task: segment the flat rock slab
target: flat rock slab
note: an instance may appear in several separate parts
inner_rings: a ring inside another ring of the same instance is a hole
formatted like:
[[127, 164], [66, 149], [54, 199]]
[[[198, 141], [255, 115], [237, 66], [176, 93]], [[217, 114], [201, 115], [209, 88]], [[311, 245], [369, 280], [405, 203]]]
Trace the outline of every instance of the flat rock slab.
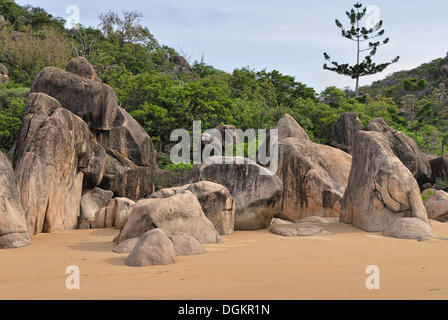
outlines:
[[278, 218], [273, 218], [271, 222], [271, 225], [275, 225], [280, 224], [280, 225], [289, 224], [293, 224], [293, 222], [286, 220], [285, 220]]
[[413, 239], [424, 240], [429, 239], [435, 236], [435, 234], [430, 224], [425, 222], [420, 219], [416, 218], [400, 218], [395, 221], [386, 228], [383, 233], [386, 236], [398, 238], [403, 239]]
[[332, 234], [318, 225], [310, 223], [301, 223], [299, 224], [278, 224], [271, 226], [270, 231], [271, 233], [283, 236], [290, 237], [304, 236], [323, 235]]

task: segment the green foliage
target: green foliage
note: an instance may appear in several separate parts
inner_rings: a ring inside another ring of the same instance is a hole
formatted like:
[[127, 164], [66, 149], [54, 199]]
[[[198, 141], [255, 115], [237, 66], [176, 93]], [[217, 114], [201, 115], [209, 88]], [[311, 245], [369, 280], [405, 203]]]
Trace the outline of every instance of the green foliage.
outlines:
[[160, 169], [162, 169], [172, 171], [186, 170], [190, 170], [196, 165], [187, 163], [180, 162], [182, 163], [175, 164], [171, 163]]
[[448, 181], [441, 179], [437, 179], [434, 185], [434, 188], [438, 190], [442, 190], [446, 192], [448, 192]]
[[6, 99], [7, 107], [0, 110], [0, 151], [5, 152], [9, 151], [13, 147], [21, 128], [25, 105], [26, 105], [25, 98], [21, 97], [8, 97]]

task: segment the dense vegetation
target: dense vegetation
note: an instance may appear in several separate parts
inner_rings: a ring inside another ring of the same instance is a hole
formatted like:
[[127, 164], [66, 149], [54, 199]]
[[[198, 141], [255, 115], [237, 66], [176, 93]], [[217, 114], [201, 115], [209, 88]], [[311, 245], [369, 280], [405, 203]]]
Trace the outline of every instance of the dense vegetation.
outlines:
[[[0, 84], [0, 150], [7, 151], [12, 147], [19, 130], [27, 93], [38, 72], [45, 66], [57, 66], [63, 68], [70, 58], [79, 55], [85, 55], [95, 67], [100, 78], [115, 89], [121, 105], [133, 115], [151, 136], [158, 150], [164, 150], [168, 144], [171, 131], [176, 128], [191, 129], [193, 120], [201, 120], [203, 130], [222, 124], [232, 124], [242, 129], [253, 128], [268, 128], [274, 125], [283, 113], [289, 113], [305, 128], [314, 141], [327, 144], [331, 142], [331, 126], [344, 111], [357, 111], [365, 124], [373, 117], [384, 117], [389, 124], [414, 138], [425, 151], [431, 153], [441, 153], [446, 130], [447, 102], [444, 98], [442, 84], [448, 85], [446, 74], [441, 74], [442, 67], [448, 63], [447, 57], [423, 66], [421, 70], [400, 73], [367, 87], [361, 88], [362, 97], [355, 99], [352, 92], [330, 87], [319, 93], [292, 77], [275, 71], [253, 70], [249, 67], [236, 69], [231, 73], [222, 72], [202, 61], [188, 61], [179, 52], [169, 47], [159, 44], [148, 28], [139, 24], [140, 14], [136, 12], [125, 12], [121, 15], [109, 12], [100, 16], [100, 29], [81, 27], [77, 30], [66, 30], [62, 19], [53, 17], [40, 8], [22, 7], [9, 0], [0, 0], [0, 14], [6, 18], [6, 23], [0, 31], [0, 62], [8, 67], [11, 83]], [[421, 92], [406, 92], [403, 87], [403, 80], [410, 77], [425, 78], [429, 85]], [[411, 120], [409, 110], [409, 95], [415, 97], [415, 117]]]

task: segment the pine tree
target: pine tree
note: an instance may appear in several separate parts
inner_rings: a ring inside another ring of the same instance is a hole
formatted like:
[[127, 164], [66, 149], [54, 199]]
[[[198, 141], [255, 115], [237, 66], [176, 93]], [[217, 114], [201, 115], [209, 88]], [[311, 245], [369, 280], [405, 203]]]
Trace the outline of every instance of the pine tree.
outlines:
[[[377, 52], [378, 47], [385, 45], [389, 42], [389, 38], [382, 40], [375, 41], [373, 40], [382, 37], [385, 32], [382, 28], [384, 22], [381, 20], [373, 27], [368, 29], [364, 27], [361, 27], [361, 23], [367, 12], [367, 8], [360, 3], [356, 3], [351, 10], [346, 12], [346, 14], [350, 22], [350, 27], [346, 29], [339, 20], [335, 20], [336, 26], [341, 29], [341, 35], [345, 38], [355, 42], [357, 46], [356, 49], [357, 60], [356, 64], [352, 66], [347, 63], [345, 64], [340, 64], [334, 61], [331, 61], [331, 58], [325, 51], [324, 56], [325, 60], [329, 61], [332, 66], [329, 66], [325, 63], [322, 68], [344, 75], [349, 76], [353, 79], [356, 79], [356, 97], [358, 97], [359, 91], [359, 78], [363, 76], [372, 75], [383, 71], [390, 65], [398, 61], [399, 57], [394, 58], [392, 61], [380, 64], [374, 63], [372, 59]], [[368, 47], [362, 48], [361, 45], [369, 40]], [[364, 52], [368, 53], [361, 62], [361, 57]]]

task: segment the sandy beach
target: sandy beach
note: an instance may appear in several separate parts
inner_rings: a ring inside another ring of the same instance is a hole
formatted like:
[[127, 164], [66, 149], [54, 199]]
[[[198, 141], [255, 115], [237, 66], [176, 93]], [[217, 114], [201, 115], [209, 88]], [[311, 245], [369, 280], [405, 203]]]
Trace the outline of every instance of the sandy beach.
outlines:
[[[327, 226], [333, 235], [288, 238], [271, 234], [268, 230], [239, 232], [223, 237], [224, 242], [220, 244], [206, 245], [207, 254], [194, 256], [178, 257], [177, 264], [136, 268], [125, 266], [124, 261], [128, 254], [116, 254], [111, 251], [113, 238], [118, 231], [111, 229], [78, 230], [34, 236], [30, 246], [17, 249], [0, 251], [0, 299], [448, 299], [447, 255], [448, 241], [433, 239], [422, 242], [389, 238], [376, 234], [363, 232], [349, 225], [338, 223]], [[77, 265], [81, 270], [80, 290], [68, 290], [65, 286], [66, 277], [65, 270], [68, 265]], [[368, 265], [377, 265], [380, 269], [380, 290], [368, 290], [365, 286], [366, 275], [365, 270]], [[448, 237], [448, 224], [432, 222], [433, 226], [439, 237]]]

